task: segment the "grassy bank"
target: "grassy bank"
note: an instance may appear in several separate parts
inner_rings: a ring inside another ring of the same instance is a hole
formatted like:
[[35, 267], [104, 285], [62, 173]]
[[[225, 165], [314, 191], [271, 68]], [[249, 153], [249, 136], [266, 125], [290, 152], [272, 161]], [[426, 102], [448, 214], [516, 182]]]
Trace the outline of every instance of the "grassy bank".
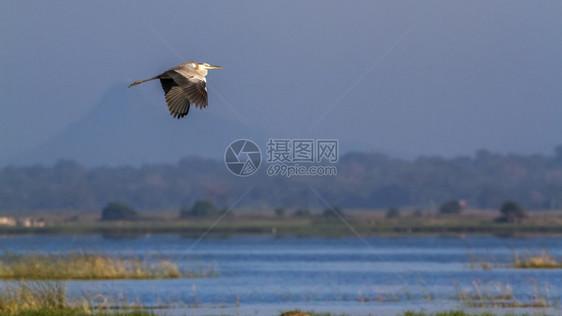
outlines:
[[113, 279], [143, 279], [166, 278], [195, 277], [205, 276], [205, 274], [182, 272], [169, 261], [159, 260], [153, 263], [147, 263], [136, 257], [128, 258], [111, 256], [102, 254], [70, 253], [68, 254], [31, 254], [22, 255], [8, 254], [0, 257], [0, 279], [7, 280], [86, 280]]
[[[496, 223], [490, 220], [484, 220], [476, 218], [455, 217], [447, 218], [424, 218], [418, 219], [408, 218], [395, 220], [375, 219], [351, 217], [346, 219], [362, 236], [377, 235], [432, 234], [471, 234], [520, 235], [562, 235], [562, 225], [557, 221], [543, 221], [518, 223]], [[110, 222], [89, 221], [65, 223], [55, 222], [43, 227], [32, 227], [0, 226], [0, 234], [23, 234], [27, 233], [42, 234], [100, 234], [117, 237], [122, 236], [128, 237], [150, 234], [178, 234], [188, 236], [198, 236], [206, 231], [216, 219], [210, 219], [184, 220], [173, 219], [156, 221], [132, 221]], [[353, 232], [345, 225], [337, 219], [312, 218], [308, 219], [261, 219], [228, 217], [213, 228], [211, 234], [217, 236], [229, 236], [242, 234], [251, 235], [262, 235], [267, 234], [288, 235], [300, 237], [313, 236], [329, 237], [352, 236]]]

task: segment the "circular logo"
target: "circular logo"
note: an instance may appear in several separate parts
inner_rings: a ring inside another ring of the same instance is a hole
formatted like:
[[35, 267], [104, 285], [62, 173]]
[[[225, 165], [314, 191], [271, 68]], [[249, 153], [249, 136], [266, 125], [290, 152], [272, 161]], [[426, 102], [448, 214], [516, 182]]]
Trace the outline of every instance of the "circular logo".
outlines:
[[245, 139], [240, 139], [231, 143], [226, 150], [224, 158], [226, 166], [233, 174], [244, 177], [251, 175], [257, 171], [261, 163], [261, 152], [258, 146], [253, 141]]

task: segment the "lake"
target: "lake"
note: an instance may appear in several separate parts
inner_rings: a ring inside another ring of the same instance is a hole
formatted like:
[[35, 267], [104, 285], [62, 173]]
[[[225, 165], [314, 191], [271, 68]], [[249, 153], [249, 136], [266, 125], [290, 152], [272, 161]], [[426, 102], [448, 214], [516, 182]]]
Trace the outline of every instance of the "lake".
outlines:
[[[514, 311], [531, 313], [543, 311], [553, 315], [562, 314], [560, 307], [560, 290], [562, 286], [562, 269], [511, 269], [515, 255], [537, 254], [544, 250], [558, 258], [562, 257], [562, 238], [552, 237], [521, 238], [479, 237], [456, 238], [435, 236], [415, 237], [321, 238], [301, 238], [266, 236], [247, 236], [227, 238], [207, 238], [196, 244], [194, 238], [186, 238], [176, 235], [150, 235], [133, 238], [108, 238], [98, 235], [21, 235], [0, 237], [0, 250], [9, 253], [64, 253], [70, 251], [98, 252], [126, 256], [137, 256], [150, 261], [164, 258], [173, 261], [185, 255], [179, 264], [181, 270], [214, 271], [217, 276], [206, 278], [150, 280], [70, 281], [66, 284], [70, 296], [96, 294], [151, 306], [168, 304], [174, 308], [161, 311], [167, 315], [276, 315], [280, 312], [298, 308], [302, 310], [367, 315], [394, 315], [403, 310], [432, 311], [469, 308], [473, 311], [491, 310], [501, 313]], [[514, 302], [535, 306], [542, 300], [553, 306], [545, 308], [529, 307], [499, 307], [500, 302]]]

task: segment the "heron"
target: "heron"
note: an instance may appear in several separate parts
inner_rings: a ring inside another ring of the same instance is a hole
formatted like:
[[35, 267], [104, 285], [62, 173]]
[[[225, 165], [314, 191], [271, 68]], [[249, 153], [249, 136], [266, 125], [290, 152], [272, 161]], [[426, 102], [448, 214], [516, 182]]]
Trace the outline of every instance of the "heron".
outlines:
[[171, 68], [161, 74], [148, 79], [136, 81], [128, 86], [131, 87], [152, 80], [159, 79], [163, 88], [167, 105], [171, 115], [175, 118], [181, 118], [187, 115], [192, 104], [201, 109], [207, 106], [208, 100], [206, 85], [206, 76], [209, 69], [222, 69], [222, 67], [211, 65], [207, 63], [198, 63], [194, 61], [190, 61]]

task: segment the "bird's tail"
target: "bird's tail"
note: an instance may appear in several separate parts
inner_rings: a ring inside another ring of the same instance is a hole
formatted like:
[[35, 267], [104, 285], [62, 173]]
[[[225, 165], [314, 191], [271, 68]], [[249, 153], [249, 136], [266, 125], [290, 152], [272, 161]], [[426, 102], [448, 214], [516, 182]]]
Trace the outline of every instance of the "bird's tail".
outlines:
[[129, 85], [129, 88], [136, 85], [149, 81], [157, 79], [159, 79], [160, 76], [156, 76], [148, 79], [136, 81]]

